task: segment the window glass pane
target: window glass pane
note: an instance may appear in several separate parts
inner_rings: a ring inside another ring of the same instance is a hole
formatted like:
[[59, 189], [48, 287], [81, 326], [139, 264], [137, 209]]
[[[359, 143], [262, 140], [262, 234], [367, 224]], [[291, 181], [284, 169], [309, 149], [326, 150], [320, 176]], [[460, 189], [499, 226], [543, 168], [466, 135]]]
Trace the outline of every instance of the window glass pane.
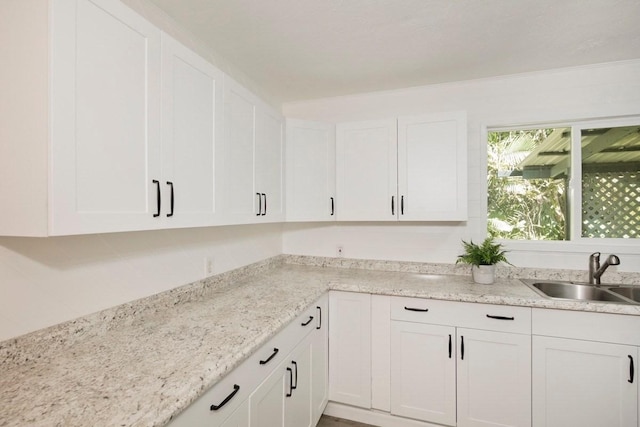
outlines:
[[570, 157], [571, 135], [570, 128], [557, 128], [553, 129], [533, 129], [488, 133], [488, 233], [497, 238], [531, 240], [567, 240], [569, 227], [567, 210], [568, 184], [570, 168]]
[[640, 126], [583, 129], [581, 133], [582, 161], [582, 236], [592, 238], [638, 238], [640, 225]]

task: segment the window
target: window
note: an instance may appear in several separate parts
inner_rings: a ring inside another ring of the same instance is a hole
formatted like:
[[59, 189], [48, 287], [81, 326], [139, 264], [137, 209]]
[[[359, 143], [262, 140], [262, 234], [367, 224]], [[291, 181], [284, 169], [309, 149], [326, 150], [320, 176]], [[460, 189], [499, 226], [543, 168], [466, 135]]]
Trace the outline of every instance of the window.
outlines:
[[626, 126], [597, 126], [575, 125], [559, 127], [532, 127], [521, 129], [489, 130], [488, 135], [488, 233], [496, 238], [516, 240], [572, 240], [597, 238], [634, 239], [640, 237], [640, 125]]

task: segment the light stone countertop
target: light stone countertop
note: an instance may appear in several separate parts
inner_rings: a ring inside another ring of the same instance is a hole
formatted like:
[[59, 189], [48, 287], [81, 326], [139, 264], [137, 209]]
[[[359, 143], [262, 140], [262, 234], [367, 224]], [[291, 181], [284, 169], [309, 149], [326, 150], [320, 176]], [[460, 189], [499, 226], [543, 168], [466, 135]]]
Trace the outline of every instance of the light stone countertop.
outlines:
[[198, 282], [171, 293], [169, 297], [144, 299], [129, 305], [126, 312], [121, 309], [108, 310], [89, 321], [70, 322], [65, 333], [78, 336], [63, 336], [59, 327], [47, 332], [30, 334], [0, 345], [0, 426], [130, 426], [159, 426], [165, 424], [268, 340], [329, 289], [388, 295], [412, 296], [447, 300], [639, 315], [640, 306], [551, 300], [540, 296], [517, 279], [501, 278], [493, 285], [480, 285], [473, 283], [470, 276], [380, 271], [296, 265], [275, 262], [250, 274], [232, 276], [225, 282], [210, 284]]

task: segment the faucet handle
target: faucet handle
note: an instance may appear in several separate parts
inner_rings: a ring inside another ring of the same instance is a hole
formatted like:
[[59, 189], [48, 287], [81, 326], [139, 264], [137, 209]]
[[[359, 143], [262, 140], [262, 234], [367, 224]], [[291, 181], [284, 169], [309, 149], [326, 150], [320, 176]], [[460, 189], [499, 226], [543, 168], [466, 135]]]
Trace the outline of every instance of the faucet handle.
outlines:
[[620, 264], [620, 260], [618, 256], [614, 254], [610, 254], [608, 258], [607, 259], [607, 263], [610, 265], [618, 265]]
[[601, 254], [600, 252], [595, 252], [590, 255], [590, 259], [592, 260], [596, 259], [595, 260], [599, 261]]

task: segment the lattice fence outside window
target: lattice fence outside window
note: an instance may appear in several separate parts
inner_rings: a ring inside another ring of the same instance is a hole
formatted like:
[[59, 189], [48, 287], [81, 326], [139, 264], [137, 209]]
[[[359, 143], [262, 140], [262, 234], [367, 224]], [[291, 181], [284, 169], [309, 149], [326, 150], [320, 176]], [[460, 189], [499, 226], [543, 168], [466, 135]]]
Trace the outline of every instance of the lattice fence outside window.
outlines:
[[604, 172], [584, 173], [582, 179], [582, 236], [590, 238], [640, 238], [640, 171], [635, 172]]

